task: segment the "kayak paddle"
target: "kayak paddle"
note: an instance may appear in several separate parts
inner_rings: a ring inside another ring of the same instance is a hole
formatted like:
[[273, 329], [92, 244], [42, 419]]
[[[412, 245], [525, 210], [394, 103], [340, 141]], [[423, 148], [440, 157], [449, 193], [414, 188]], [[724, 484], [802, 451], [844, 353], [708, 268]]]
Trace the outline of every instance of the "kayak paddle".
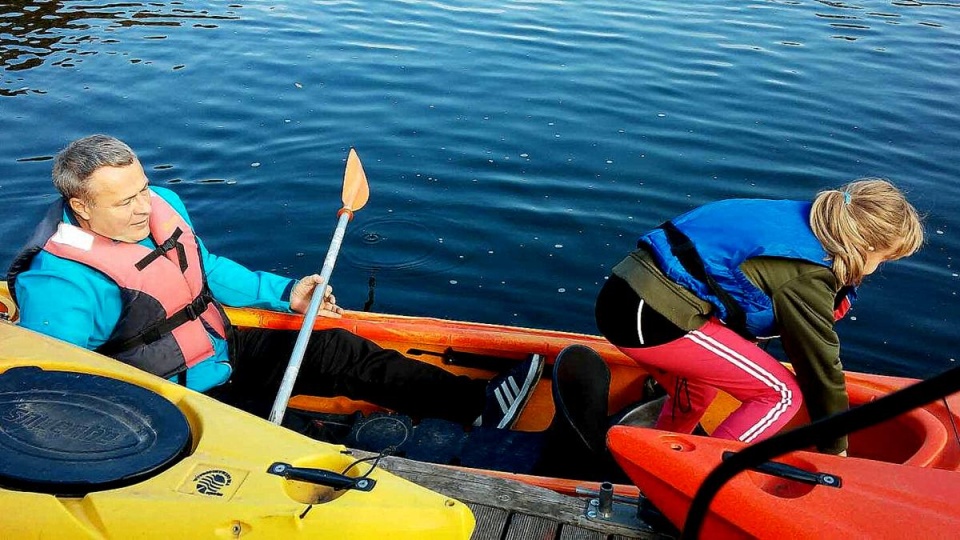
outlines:
[[359, 158], [355, 150], [351, 147], [345, 169], [342, 193], [343, 206], [338, 213], [338, 222], [321, 271], [322, 283], [315, 288], [309, 307], [305, 313], [301, 328], [269, 417], [270, 421], [279, 425], [283, 418], [314, 324], [325, 294], [344, 235], [347, 223], [352, 217], [354, 212], [362, 208], [369, 198], [369, 186]]

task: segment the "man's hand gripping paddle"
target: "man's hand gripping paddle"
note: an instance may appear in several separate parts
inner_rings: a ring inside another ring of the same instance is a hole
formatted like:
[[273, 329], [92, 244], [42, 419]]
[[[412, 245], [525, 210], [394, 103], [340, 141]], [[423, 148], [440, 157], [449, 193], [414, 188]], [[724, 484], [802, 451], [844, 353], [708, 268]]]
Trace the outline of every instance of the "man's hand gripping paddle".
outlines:
[[346, 165], [342, 193], [343, 206], [338, 213], [338, 222], [321, 271], [322, 283], [315, 288], [309, 307], [305, 313], [301, 328], [269, 417], [270, 421], [279, 425], [283, 418], [313, 327], [334, 267], [344, 235], [347, 223], [352, 218], [353, 214], [365, 205], [369, 197], [369, 186], [359, 158], [355, 150], [351, 148]]

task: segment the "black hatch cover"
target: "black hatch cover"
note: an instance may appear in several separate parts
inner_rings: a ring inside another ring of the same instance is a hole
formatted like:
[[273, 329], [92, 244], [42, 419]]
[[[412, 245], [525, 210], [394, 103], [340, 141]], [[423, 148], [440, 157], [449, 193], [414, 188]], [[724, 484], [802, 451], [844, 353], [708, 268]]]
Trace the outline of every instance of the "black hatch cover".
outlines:
[[127, 382], [88, 373], [43, 370], [38, 367], [17, 367], [0, 374], [0, 486], [10, 489], [73, 496], [130, 485], [155, 475], [176, 463], [189, 451], [191, 438], [189, 425], [183, 413], [172, 403], [155, 392]]

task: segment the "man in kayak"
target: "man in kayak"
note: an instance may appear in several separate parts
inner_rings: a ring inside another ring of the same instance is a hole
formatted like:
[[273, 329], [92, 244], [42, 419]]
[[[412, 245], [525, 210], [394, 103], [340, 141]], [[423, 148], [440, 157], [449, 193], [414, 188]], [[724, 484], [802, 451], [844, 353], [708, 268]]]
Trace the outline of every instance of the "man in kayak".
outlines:
[[[53, 182], [63, 198], [52, 205], [24, 249], [16, 256], [6, 279], [19, 306], [22, 326], [98, 352], [266, 417], [297, 339], [297, 331], [232, 328], [220, 305], [303, 313], [309, 306], [314, 289], [323, 285], [318, 274], [294, 280], [266, 272], [254, 272], [231, 260], [210, 253], [195, 234], [183, 202], [169, 189], [150, 186], [139, 160], [127, 145], [111, 136], [95, 135], [73, 141], [54, 158]], [[443, 418], [461, 423], [506, 428], [513, 426], [542, 372], [542, 358], [535, 356], [489, 382], [452, 374], [436, 366], [415, 361], [340, 328], [313, 332], [293, 393], [323, 396], [341, 395], [372, 402], [411, 416]], [[319, 315], [340, 318], [342, 311], [328, 285]]]
[[[923, 230], [916, 211], [896, 187], [882, 179], [862, 179], [839, 189], [820, 192], [813, 202], [738, 199], [710, 203], [673, 219], [640, 237], [637, 249], [615, 267], [596, 300], [596, 320], [602, 334], [628, 356], [648, 369], [669, 395], [655, 426], [663, 430], [691, 433], [720, 388], [738, 399], [743, 404], [712, 432], [717, 437], [754, 443], [772, 436], [794, 416], [804, 402], [813, 421], [849, 408], [834, 322], [845, 315], [863, 278], [876, 270], [881, 263], [906, 257], [917, 251], [923, 243]], [[778, 336], [795, 375], [757, 345], [758, 339]], [[848, 441], [844, 438], [821, 445], [822, 452], [845, 455]]]

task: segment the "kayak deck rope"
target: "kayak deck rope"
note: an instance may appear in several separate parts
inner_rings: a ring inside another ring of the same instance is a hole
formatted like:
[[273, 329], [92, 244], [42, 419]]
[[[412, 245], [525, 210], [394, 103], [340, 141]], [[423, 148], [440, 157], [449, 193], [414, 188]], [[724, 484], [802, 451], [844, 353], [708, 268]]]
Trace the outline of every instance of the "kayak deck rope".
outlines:
[[[388, 446], [376, 455], [357, 459], [343, 470], [341, 474], [345, 475], [351, 469], [362, 462], [373, 461], [368, 471], [357, 479], [367, 478], [378, 465], [381, 459], [396, 452], [397, 448], [394, 446]], [[349, 450], [342, 453], [348, 454]]]
[[[687, 378], [683, 377], [677, 377], [675, 384], [675, 390], [672, 401], [671, 416], [675, 420], [677, 409], [683, 414], [689, 413], [692, 409], [692, 403], [691, 401]], [[681, 401], [681, 396], [684, 392], [686, 396], [686, 406], [683, 405]]]
[[375, 301], [375, 296], [376, 280], [375, 275], [371, 275], [368, 281], [368, 297], [364, 304], [363, 309], [364, 312], [370, 312]]

